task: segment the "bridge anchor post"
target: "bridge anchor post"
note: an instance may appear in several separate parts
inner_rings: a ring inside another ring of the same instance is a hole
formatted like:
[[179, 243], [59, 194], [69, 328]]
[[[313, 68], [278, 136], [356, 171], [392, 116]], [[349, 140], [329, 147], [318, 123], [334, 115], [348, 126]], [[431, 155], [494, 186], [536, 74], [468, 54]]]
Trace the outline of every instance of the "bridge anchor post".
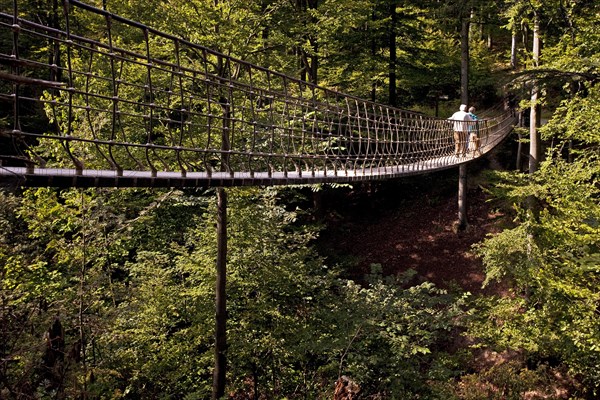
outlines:
[[227, 254], [227, 193], [224, 187], [217, 188], [217, 247], [216, 270], [216, 278], [215, 309], [216, 313], [215, 340], [215, 365], [213, 375], [213, 388], [212, 399], [215, 400], [222, 398], [225, 391], [226, 367], [226, 353], [227, 347], [226, 324], [227, 320], [226, 303], [226, 276]]
[[467, 212], [467, 163], [463, 163], [459, 165], [458, 199], [458, 219], [456, 227], [457, 231], [464, 231], [468, 227]]

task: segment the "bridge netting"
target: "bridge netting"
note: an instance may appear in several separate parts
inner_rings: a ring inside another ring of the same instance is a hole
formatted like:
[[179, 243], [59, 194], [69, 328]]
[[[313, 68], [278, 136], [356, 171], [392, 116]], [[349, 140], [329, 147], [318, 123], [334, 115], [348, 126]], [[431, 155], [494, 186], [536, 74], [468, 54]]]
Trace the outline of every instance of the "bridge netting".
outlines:
[[315, 85], [226, 55], [75, 0], [63, 0], [60, 7], [41, 19], [27, 1], [13, 0], [12, 8], [0, 11], [0, 100], [4, 106], [0, 116], [2, 139], [0, 181], [15, 180], [26, 186], [197, 186], [264, 185], [350, 181], [380, 179], [449, 168], [485, 154], [510, 133], [514, 120], [511, 110], [501, 110], [469, 127], [479, 135], [479, 149], [465, 157], [456, 157], [451, 121], [382, 105]]

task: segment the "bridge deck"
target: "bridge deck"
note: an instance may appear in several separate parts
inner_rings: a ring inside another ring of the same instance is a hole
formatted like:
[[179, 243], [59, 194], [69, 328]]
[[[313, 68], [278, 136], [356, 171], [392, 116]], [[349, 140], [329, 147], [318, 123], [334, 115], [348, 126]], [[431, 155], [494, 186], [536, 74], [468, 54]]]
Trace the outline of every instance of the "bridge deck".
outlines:
[[278, 172], [210, 172], [187, 172], [184, 176], [181, 172], [167, 171], [139, 171], [127, 170], [120, 173], [113, 170], [83, 170], [56, 168], [36, 168], [32, 170], [25, 167], [0, 167], [0, 184], [31, 187], [206, 187], [296, 185], [325, 183], [348, 183], [362, 181], [379, 180], [403, 177], [453, 168], [462, 163], [469, 163], [480, 156], [471, 154], [465, 157], [447, 156], [406, 164], [384, 167], [366, 167], [359, 170], [349, 169]]

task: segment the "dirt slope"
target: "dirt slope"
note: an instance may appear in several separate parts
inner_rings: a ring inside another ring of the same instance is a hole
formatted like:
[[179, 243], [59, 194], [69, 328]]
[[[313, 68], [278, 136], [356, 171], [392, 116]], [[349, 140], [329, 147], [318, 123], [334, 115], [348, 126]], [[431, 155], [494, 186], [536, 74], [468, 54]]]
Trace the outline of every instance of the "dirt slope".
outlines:
[[[385, 275], [400, 273], [410, 268], [417, 270], [420, 280], [429, 280], [442, 287], [447, 287], [452, 281], [472, 292], [481, 292], [481, 285], [484, 279], [484, 273], [481, 261], [472, 254], [471, 247], [474, 243], [480, 242], [486, 235], [497, 230], [496, 220], [500, 216], [492, 212], [492, 207], [481, 189], [475, 187], [469, 191], [468, 219], [470, 224], [467, 231], [456, 233], [453, 227], [457, 218], [457, 197], [447, 191], [439, 195], [423, 194], [390, 207], [378, 208], [377, 212], [365, 211], [360, 216], [346, 217], [341, 221], [330, 221], [323, 238], [328, 248], [327, 252], [338, 259], [351, 259], [358, 265], [348, 273], [357, 280], [370, 270], [370, 263], [381, 263]], [[376, 198], [370, 200], [377, 202]]]

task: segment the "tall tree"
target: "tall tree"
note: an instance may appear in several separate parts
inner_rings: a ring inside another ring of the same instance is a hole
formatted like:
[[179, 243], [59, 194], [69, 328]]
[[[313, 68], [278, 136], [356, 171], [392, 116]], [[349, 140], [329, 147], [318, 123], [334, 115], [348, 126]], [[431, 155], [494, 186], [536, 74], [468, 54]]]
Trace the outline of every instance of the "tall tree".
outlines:
[[[540, 90], [539, 83], [534, 80], [532, 83], [531, 94], [530, 117], [530, 145], [529, 168], [529, 173], [532, 174], [538, 169], [541, 153], [541, 145], [540, 136], [538, 128], [541, 116], [541, 107], [539, 103], [539, 92]], [[533, 44], [532, 53], [533, 67], [535, 68], [539, 67], [540, 57], [540, 47], [541, 45], [539, 11], [535, 10], [533, 12]]]

